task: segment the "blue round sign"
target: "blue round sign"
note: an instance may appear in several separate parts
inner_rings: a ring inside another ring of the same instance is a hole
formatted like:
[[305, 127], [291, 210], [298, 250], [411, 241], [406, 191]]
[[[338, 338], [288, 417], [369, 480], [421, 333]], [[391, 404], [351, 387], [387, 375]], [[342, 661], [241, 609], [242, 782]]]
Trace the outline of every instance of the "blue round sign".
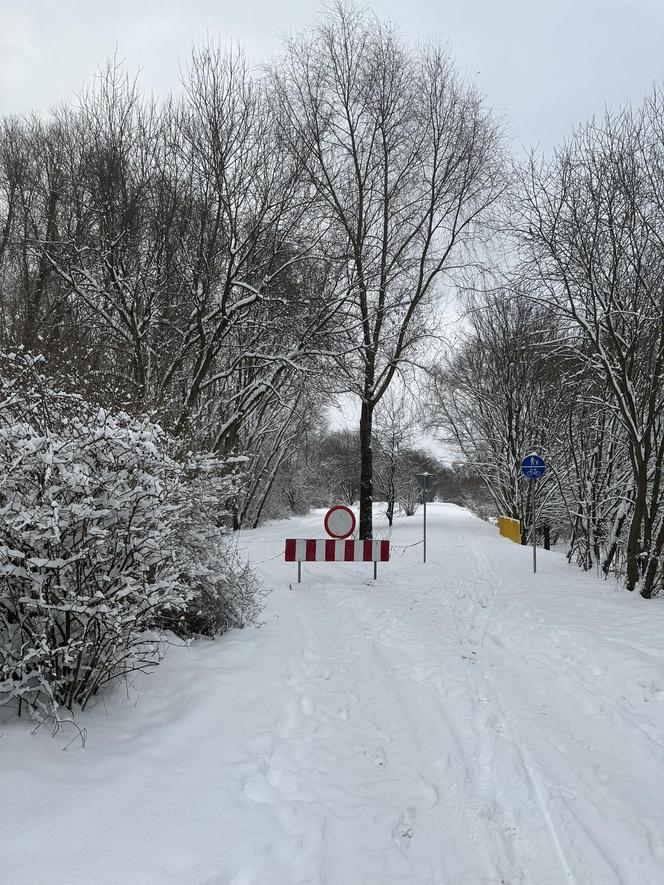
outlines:
[[546, 467], [543, 459], [537, 455], [532, 454], [525, 457], [521, 464], [521, 471], [524, 476], [530, 479], [539, 479], [544, 475]]

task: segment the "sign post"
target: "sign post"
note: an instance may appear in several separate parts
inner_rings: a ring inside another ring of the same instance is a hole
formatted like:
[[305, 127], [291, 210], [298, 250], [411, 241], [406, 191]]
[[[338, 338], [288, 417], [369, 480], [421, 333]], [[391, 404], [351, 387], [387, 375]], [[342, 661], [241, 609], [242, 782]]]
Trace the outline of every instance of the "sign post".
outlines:
[[546, 468], [544, 460], [539, 456], [533, 453], [524, 458], [521, 465], [521, 471], [523, 475], [531, 481], [532, 513], [532, 532], [533, 554], [533, 573], [535, 574], [537, 570], [536, 551], [537, 547], [536, 540], [536, 501], [537, 481], [544, 475]]
[[536, 542], [536, 499], [537, 481], [533, 479], [533, 483], [531, 487], [532, 491], [532, 513], [533, 557], [533, 574], [536, 574], [537, 569], [536, 552], [537, 547]]
[[426, 509], [427, 505], [426, 490], [423, 490], [423, 562], [426, 563]]
[[423, 562], [426, 563], [426, 545], [427, 537], [426, 532], [427, 496], [427, 492], [433, 487], [434, 475], [427, 472], [415, 475], [422, 492], [423, 506]]
[[356, 527], [356, 517], [349, 507], [339, 505], [329, 509], [325, 516], [324, 526], [329, 538], [286, 538], [284, 556], [286, 562], [297, 562], [299, 584], [302, 576], [301, 562], [373, 562], [374, 581], [377, 576], [377, 562], [390, 562], [390, 542], [386, 540], [360, 539], [350, 539]]
[[329, 509], [325, 515], [324, 520], [324, 528], [328, 535], [337, 540], [346, 539], [355, 531], [356, 525], [356, 519], [355, 515], [351, 509], [344, 505], [336, 505]]

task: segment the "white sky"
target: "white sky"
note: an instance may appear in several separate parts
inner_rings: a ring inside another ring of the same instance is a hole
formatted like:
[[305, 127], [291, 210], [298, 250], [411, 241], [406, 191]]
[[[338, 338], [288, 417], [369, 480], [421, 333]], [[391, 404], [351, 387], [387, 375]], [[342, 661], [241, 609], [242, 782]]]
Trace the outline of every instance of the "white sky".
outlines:
[[[638, 103], [654, 82], [664, 82], [664, 0], [400, 0], [376, 0], [369, 4], [380, 17], [392, 19], [408, 39], [440, 38], [447, 41], [459, 64], [471, 74], [506, 121], [516, 148], [538, 144], [547, 149], [566, 137], [573, 126], [603, 111], [604, 105], [619, 106], [630, 100]], [[0, 0], [0, 114], [45, 111], [73, 95], [115, 49], [133, 71], [141, 67], [143, 87], [158, 94], [177, 89], [180, 64], [185, 63], [191, 47], [207, 34], [242, 43], [253, 61], [265, 60], [279, 46], [279, 34], [305, 27], [314, 20], [320, 5], [299, 0], [106, 0]]]

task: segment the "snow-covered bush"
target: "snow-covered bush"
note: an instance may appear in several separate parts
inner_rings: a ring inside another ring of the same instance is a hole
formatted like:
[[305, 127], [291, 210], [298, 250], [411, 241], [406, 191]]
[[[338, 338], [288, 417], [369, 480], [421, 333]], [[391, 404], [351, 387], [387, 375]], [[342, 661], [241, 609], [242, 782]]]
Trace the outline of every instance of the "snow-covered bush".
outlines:
[[181, 586], [187, 589], [187, 606], [176, 620], [168, 618], [168, 626], [180, 635], [215, 635], [236, 626], [244, 626], [254, 618], [260, 607], [259, 583], [254, 572], [236, 553], [222, 527], [230, 525], [230, 515], [224, 504], [237, 490], [238, 474], [232, 471], [233, 461], [239, 461], [241, 466], [245, 459], [230, 459], [231, 465], [209, 456], [190, 457], [186, 465], [184, 479], [178, 490], [176, 511], [173, 518], [178, 575]]
[[[100, 687], [111, 680], [150, 666], [158, 660], [158, 627], [170, 626], [182, 634], [194, 631], [212, 633], [246, 623], [255, 611], [255, 579], [229, 550], [209, 493], [204, 493], [205, 473], [198, 460], [184, 466], [169, 455], [169, 439], [155, 423], [121, 414], [112, 415], [75, 397], [51, 390], [38, 372], [38, 362], [26, 356], [2, 358], [0, 384], [0, 703], [15, 703], [41, 718], [61, 707], [85, 706]], [[213, 491], [219, 494], [224, 481], [218, 464]]]
[[173, 630], [181, 636], [204, 635], [211, 636], [222, 633], [235, 626], [244, 626], [253, 620], [260, 608], [259, 582], [255, 574], [248, 564], [242, 561], [227, 543], [216, 538], [210, 533], [211, 546], [207, 555], [199, 559], [192, 557], [185, 572], [181, 572], [181, 580], [190, 590], [187, 607], [177, 623], [171, 625]]

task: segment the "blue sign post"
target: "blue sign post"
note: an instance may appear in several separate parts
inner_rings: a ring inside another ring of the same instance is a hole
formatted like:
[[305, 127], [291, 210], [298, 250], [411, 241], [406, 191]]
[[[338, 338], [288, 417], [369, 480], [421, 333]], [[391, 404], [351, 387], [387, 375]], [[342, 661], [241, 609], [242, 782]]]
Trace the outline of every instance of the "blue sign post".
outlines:
[[537, 481], [544, 475], [546, 468], [544, 460], [539, 456], [535, 454], [530, 454], [523, 459], [521, 465], [521, 473], [533, 483], [531, 487], [532, 507], [532, 526], [533, 548], [533, 573], [536, 573], [536, 497]]

